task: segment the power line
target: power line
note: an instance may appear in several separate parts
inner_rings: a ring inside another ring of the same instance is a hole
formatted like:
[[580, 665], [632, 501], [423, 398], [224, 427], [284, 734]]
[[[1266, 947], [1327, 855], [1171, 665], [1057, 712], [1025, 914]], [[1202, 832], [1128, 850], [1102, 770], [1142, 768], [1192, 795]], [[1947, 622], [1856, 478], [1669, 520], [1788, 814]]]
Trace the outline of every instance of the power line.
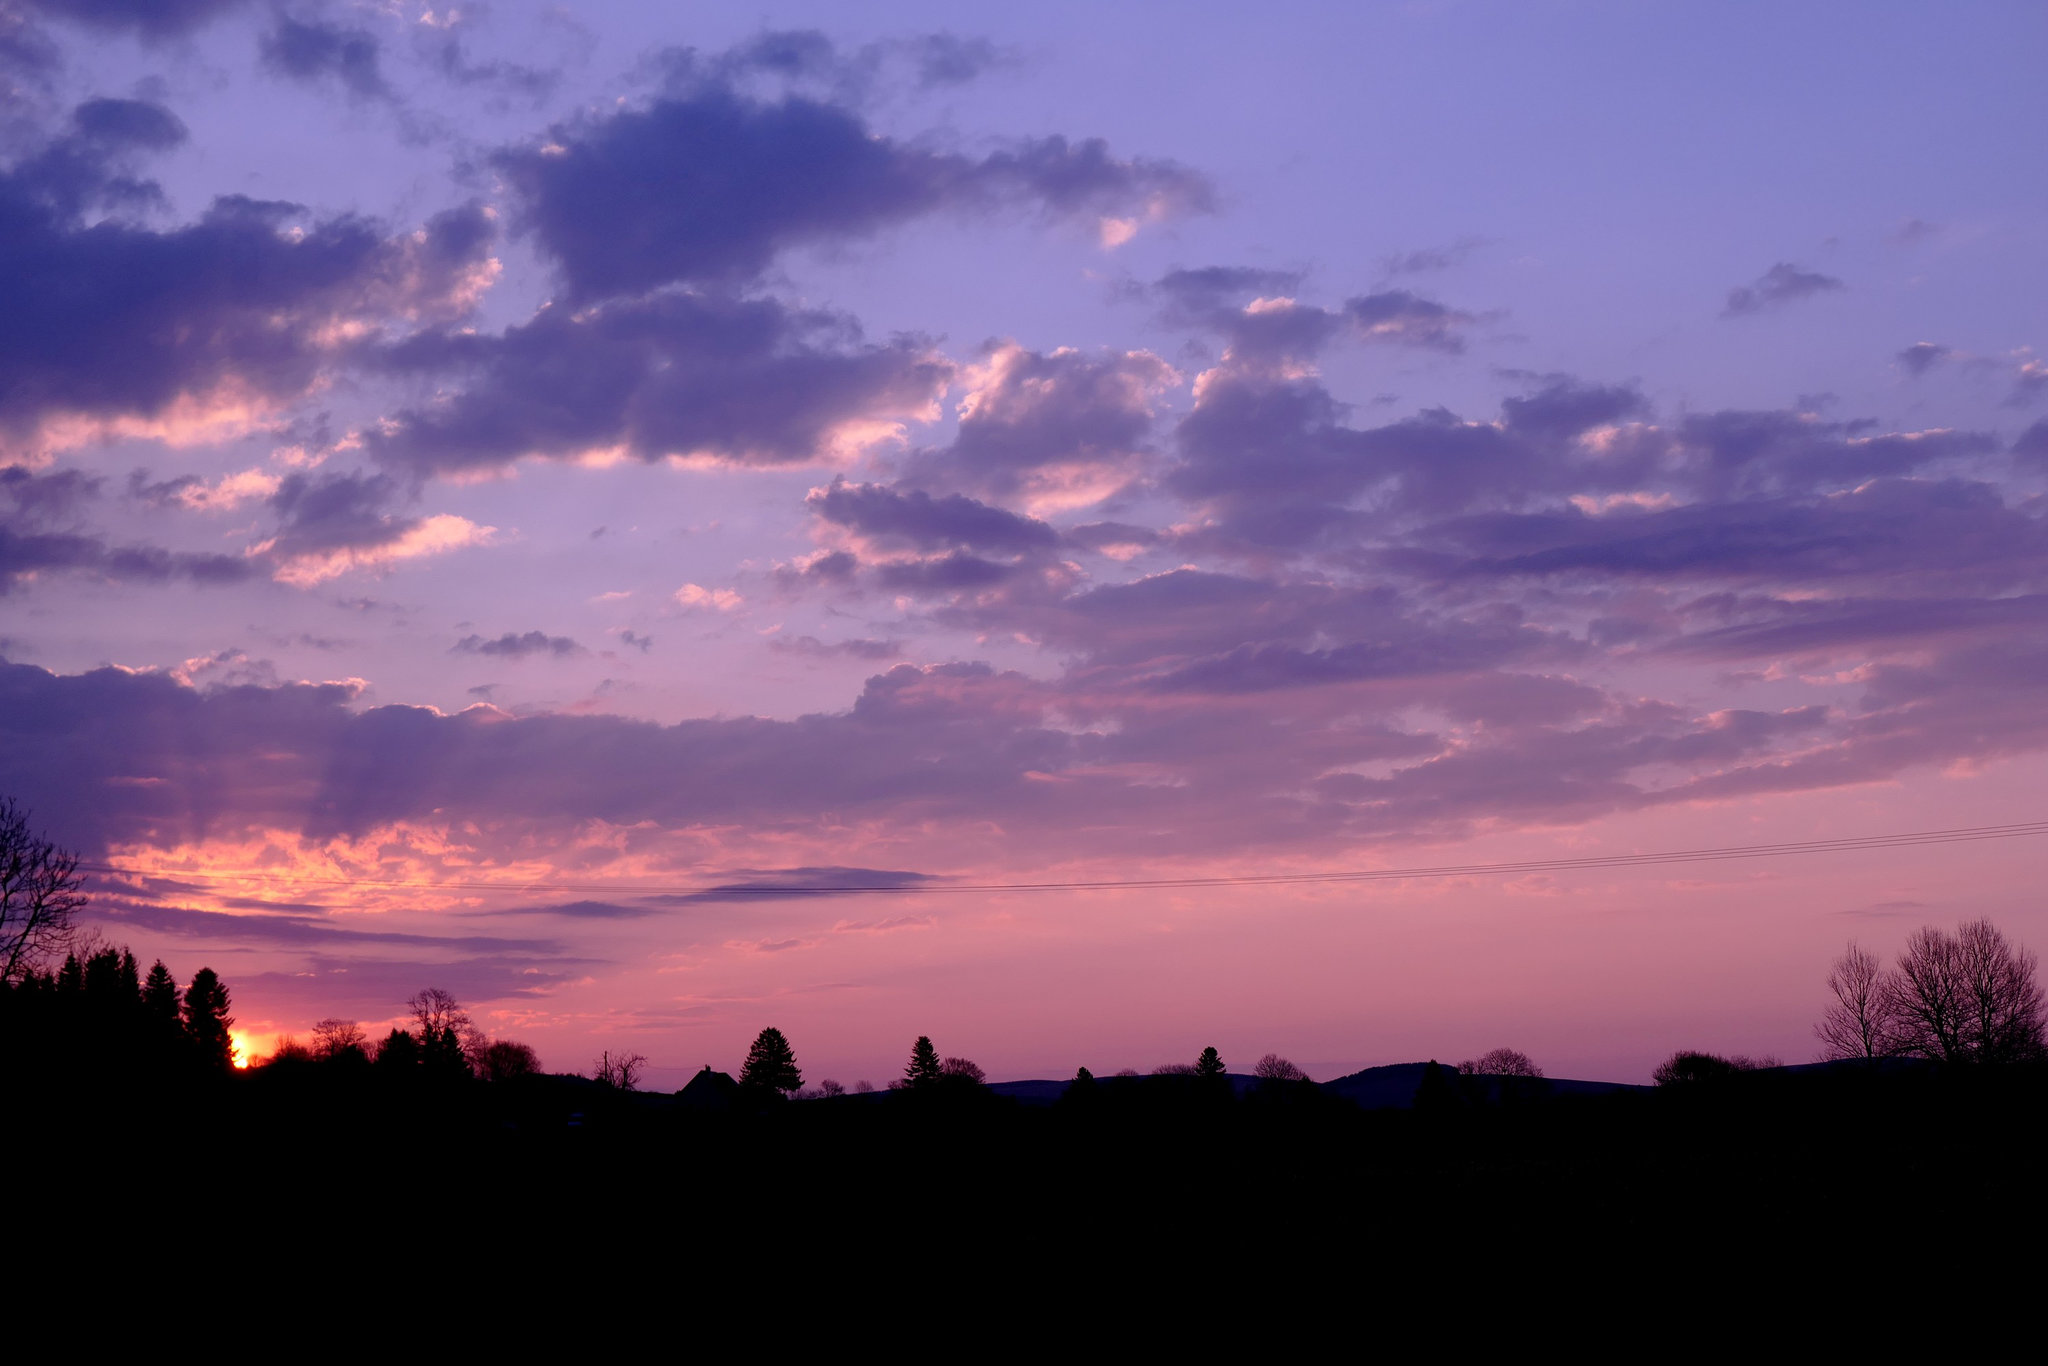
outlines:
[[1028, 882], [911, 882], [855, 886], [758, 883], [626, 884], [617, 882], [501, 881], [445, 881], [308, 876], [262, 869], [162, 871], [81, 862], [79, 869], [117, 876], [213, 882], [287, 882], [302, 885], [450, 891], [530, 892], [684, 896], [922, 895], [1113, 890], [1163, 890], [1367, 882], [1636, 867], [1952, 844], [2048, 835], [2048, 819], [2007, 824], [1801, 841], [1556, 858], [1325, 872]]

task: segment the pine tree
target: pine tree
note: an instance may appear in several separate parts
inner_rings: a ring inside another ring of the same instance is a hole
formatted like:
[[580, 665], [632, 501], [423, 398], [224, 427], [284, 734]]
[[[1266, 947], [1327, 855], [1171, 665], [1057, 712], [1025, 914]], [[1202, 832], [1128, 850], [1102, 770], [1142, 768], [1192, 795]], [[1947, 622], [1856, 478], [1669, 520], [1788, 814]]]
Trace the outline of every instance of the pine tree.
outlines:
[[905, 1085], [912, 1088], [923, 1088], [939, 1084], [943, 1075], [943, 1065], [930, 1039], [926, 1036], [919, 1036], [914, 1044], [910, 1062], [905, 1073]]
[[420, 1050], [418, 1042], [410, 1032], [394, 1027], [378, 1047], [374, 1062], [379, 1071], [391, 1074], [409, 1075], [419, 1066]]
[[180, 994], [173, 976], [160, 959], [155, 961], [142, 985], [140, 994], [146, 1027], [156, 1038], [170, 1037], [178, 1032], [181, 1015]]
[[228, 990], [210, 968], [202, 968], [195, 975], [185, 994], [184, 1007], [186, 1035], [201, 1066], [226, 1072], [233, 1067], [233, 1042], [229, 1030], [234, 1021], [228, 1013], [230, 999]]
[[1203, 1050], [1194, 1066], [1195, 1076], [1206, 1079], [1216, 1079], [1225, 1076], [1226, 1069], [1217, 1049], [1212, 1046]]
[[763, 1094], [792, 1093], [802, 1086], [802, 1077], [791, 1046], [779, 1029], [769, 1027], [762, 1030], [750, 1048], [739, 1079], [741, 1087]]

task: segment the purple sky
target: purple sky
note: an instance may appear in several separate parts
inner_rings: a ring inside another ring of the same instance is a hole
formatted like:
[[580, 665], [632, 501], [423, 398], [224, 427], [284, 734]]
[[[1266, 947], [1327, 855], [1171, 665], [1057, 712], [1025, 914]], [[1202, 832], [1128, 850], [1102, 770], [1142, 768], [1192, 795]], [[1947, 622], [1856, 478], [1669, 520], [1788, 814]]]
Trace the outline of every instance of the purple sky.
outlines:
[[[1316, 1074], [1515, 1045], [1557, 1074], [1638, 1080], [1677, 1046], [1809, 1056], [1825, 966], [1851, 936], [1887, 953], [1915, 927], [1991, 914], [2018, 940], [2048, 941], [2037, 842], [1361, 884], [1021, 893], [966, 890], [990, 883], [1266, 875], [1587, 856], [2034, 820], [2048, 765], [2047, 193], [2032, 165], [2048, 19], [2040, 7], [1493, 5], [939, 8], [583, 6], [16, 0], [0, 8], [0, 788], [88, 858], [148, 873], [100, 881], [93, 913], [114, 940], [227, 978], [252, 1047], [331, 1014], [385, 1022], [416, 987], [442, 986], [562, 1071], [629, 1047], [667, 1087], [779, 1025], [811, 1077], [887, 1079], [918, 1033], [1006, 1078], [1280, 1051]], [[706, 890], [729, 884], [919, 886], [919, 893], [772, 896]]]

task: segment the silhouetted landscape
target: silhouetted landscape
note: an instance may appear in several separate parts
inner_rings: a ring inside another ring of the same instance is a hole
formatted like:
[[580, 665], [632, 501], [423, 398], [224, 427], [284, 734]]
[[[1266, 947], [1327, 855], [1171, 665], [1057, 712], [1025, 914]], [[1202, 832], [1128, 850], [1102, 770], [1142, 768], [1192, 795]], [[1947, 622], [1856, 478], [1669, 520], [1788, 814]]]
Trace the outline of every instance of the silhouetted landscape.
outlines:
[[[1923, 929], [1893, 969], [1853, 945], [1833, 969], [1816, 1032], [1830, 1058], [1806, 1065], [1695, 1050], [1672, 1055], [1649, 1086], [1554, 1078], [1511, 1047], [1455, 1064], [1432, 1060], [1381, 1066], [1317, 1083], [1277, 1054], [1237, 1072], [1214, 1049], [1149, 1072], [990, 1083], [977, 1065], [918, 1037], [885, 1085], [806, 1080], [793, 1041], [767, 1026], [734, 1074], [707, 1065], [673, 1094], [638, 1089], [644, 1056], [605, 1050], [584, 1073], [548, 1071], [525, 1044], [484, 1036], [450, 993], [426, 987], [403, 1004], [411, 1022], [372, 1040], [355, 1021], [331, 1019], [239, 1068], [229, 1040], [233, 986], [203, 966], [180, 989], [171, 971], [94, 937], [50, 967], [29, 962], [0, 992], [0, 1069], [13, 1141], [44, 1157], [53, 1181], [201, 1186], [260, 1222], [280, 1199], [347, 1224], [353, 1201], [400, 1204], [490, 1226], [684, 1218], [765, 1239], [779, 1221], [850, 1196], [869, 1175], [915, 1171], [928, 1196], [886, 1199], [865, 1214], [878, 1238], [948, 1236], [963, 1245], [1093, 1255], [1067, 1240], [1111, 1236], [1146, 1249], [1281, 1241], [1297, 1257], [1312, 1230], [1341, 1226], [1451, 1256], [1486, 1247], [1707, 1250], [1821, 1236], [1870, 1218], [1874, 1192], [1914, 1190], [1884, 1210], [1888, 1236], [1950, 1240], [1994, 1231], [2041, 1208], [2035, 1172], [2048, 1095], [2036, 961], [1982, 921], [1954, 933]], [[814, 1173], [769, 1195], [747, 1173]]]

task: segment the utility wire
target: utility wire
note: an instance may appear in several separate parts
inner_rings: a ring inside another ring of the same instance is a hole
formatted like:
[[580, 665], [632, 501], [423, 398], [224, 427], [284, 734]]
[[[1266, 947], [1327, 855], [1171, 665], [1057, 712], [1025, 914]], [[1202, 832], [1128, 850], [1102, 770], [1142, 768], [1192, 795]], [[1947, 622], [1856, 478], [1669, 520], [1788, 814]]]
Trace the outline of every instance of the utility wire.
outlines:
[[215, 882], [282, 882], [320, 886], [509, 892], [585, 892], [692, 897], [911, 894], [915, 895], [1151, 889], [1159, 890], [1344, 883], [1638, 867], [1952, 844], [2048, 835], [2048, 819], [2007, 824], [1801, 841], [1510, 861], [1325, 872], [1060, 881], [958, 883], [941, 881], [854, 886], [762, 883], [697, 883], [677, 885], [634, 885], [615, 882], [503, 881], [444, 881], [310, 876], [260, 869], [186, 871], [137, 869], [108, 864], [79, 863], [79, 869], [115, 876]]

